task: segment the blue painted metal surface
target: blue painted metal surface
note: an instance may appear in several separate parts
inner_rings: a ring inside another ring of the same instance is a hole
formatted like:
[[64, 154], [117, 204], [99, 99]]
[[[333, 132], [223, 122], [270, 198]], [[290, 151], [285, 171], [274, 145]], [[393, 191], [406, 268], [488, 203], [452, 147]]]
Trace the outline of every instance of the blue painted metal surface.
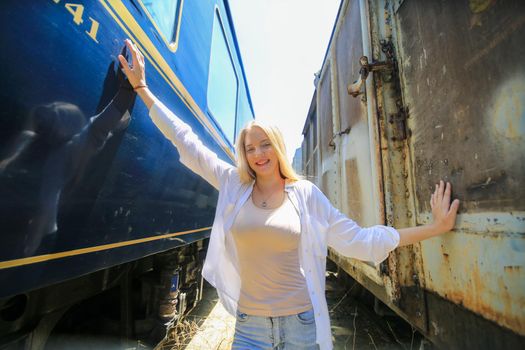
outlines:
[[[0, 98], [3, 103], [0, 115], [0, 212], [2, 234], [0, 238], [0, 297], [17, 294], [163, 251], [207, 237], [213, 220], [217, 193], [212, 187], [181, 164], [176, 149], [160, 133], [150, 119], [143, 103], [137, 99], [130, 110], [132, 117], [122, 119], [101, 148], [87, 154], [83, 147], [72, 156], [82, 159], [79, 166], [61, 158], [61, 151], [89, 122], [89, 118], [98, 114], [108, 105], [118, 89], [116, 58], [123, 48], [123, 39], [130, 37], [145, 53], [148, 85], [167, 106], [192, 126], [202, 141], [222, 158], [232, 162], [233, 147], [222, 131], [226, 127], [218, 124], [208, 112], [206, 96], [214, 11], [218, 11], [222, 17], [239, 81], [236, 132], [248, 120], [253, 119], [253, 109], [227, 3], [220, 0], [183, 1], [175, 51], [162, 39], [139, 0], [115, 1], [79, 1], [74, 5], [51, 1], [26, 2], [4, 1], [0, 6], [0, 20], [2, 24], [0, 70], [4, 82], [0, 88]], [[37, 108], [55, 102], [63, 102], [77, 112], [64, 115], [67, 122], [60, 122], [61, 129], [54, 124], [63, 110], [49, 114], [46, 121], [52, 130], [61, 130], [76, 116], [80, 121], [80, 127], [73, 123], [60, 141], [54, 136], [44, 136], [33, 126]], [[35, 230], [34, 217], [44, 217], [46, 224]], [[192, 230], [197, 231], [161, 239], [154, 237]], [[52, 192], [47, 194], [50, 182], [54, 184]], [[32, 198], [29, 202], [9, 199]], [[51, 137], [56, 143], [44, 142]]]

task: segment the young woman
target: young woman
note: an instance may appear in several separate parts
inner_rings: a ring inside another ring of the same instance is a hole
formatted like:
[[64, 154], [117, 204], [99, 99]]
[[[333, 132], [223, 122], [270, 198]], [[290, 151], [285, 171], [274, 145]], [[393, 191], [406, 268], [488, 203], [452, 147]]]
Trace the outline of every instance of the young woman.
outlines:
[[144, 57], [130, 40], [125, 40], [133, 58], [131, 67], [123, 56], [118, 56], [124, 72], [137, 93], [146, 105], [153, 122], [178, 150], [181, 162], [219, 190], [218, 204], [202, 273], [205, 279], [216, 288], [222, 304], [237, 319], [232, 349], [332, 349], [329, 315], [325, 297], [325, 277], [327, 245], [346, 256], [380, 264], [396, 246], [408, 245], [447, 232], [453, 228], [459, 203], [457, 199], [450, 205], [451, 185], [440, 180], [430, 200], [433, 216], [433, 224], [416, 227], [400, 229], [379, 225], [363, 229], [335, 208], [321, 191], [310, 181], [300, 179], [287, 161], [283, 139], [277, 128], [265, 125], [258, 121], [252, 121], [240, 132], [236, 146], [237, 166], [233, 166], [218, 158], [216, 154], [205, 147], [188, 125], [166, 108], [149, 90], [146, 83]]

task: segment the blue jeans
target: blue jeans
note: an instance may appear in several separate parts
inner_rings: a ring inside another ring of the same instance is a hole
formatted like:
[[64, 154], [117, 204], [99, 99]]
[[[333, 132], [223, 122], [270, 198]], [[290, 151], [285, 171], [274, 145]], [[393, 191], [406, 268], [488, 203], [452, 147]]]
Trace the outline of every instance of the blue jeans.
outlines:
[[308, 350], [320, 349], [316, 343], [316, 328], [313, 308], [296, 314], [281, 316], [269, 317], [263, 316], [249, 315], [237, 310], [236, 314], [235, 333], [231, 350], [261, 349]]

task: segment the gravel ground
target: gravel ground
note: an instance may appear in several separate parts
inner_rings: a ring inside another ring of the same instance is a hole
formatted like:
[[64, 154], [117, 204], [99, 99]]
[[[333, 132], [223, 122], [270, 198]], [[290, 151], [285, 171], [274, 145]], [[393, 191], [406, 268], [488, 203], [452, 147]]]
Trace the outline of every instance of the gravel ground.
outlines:
[[[339, 278], [332, 272], [328, 272], [327, 277], [327, 290], [326, 295], [330, 312], [334, 349], [419, 349], [423, 338], [411, 326], [395, 315], [378, 316], [368, 304], [358, 295], [366, 295], [361, 286], [346, 282], [341, 282], [349, 280]], [[230, 349], [235, 325], [235, 318], [228, 314], [219, 302], [215, 289], [205, 282], [202, 300], [182, 321], [172, 328], [167, 339], [156, 347], [161, 350], [176, 350], [180, 349], [195, 350], [211, 349], [218, 350], [225, 350]]]

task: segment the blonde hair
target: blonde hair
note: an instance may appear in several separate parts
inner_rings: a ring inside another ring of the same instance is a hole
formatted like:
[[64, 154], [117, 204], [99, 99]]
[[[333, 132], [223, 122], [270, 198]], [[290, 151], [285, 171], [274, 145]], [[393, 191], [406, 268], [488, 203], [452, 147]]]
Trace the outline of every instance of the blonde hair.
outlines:
[[267, 124], [258, 120], [252, 120], [241, 130], [237, 139], [236, 146], [237, 168], [241, 182], [248, 183], [256, 178], [256, 174], [250, 167], [247, 160], [245, 150], [245, 140], [247, 132], [253, 127], [259, 127], [265, 132], [276, 153], [279, 163], [279, 168], [281, 176], [292, 181], [297, 181], [301, 178], [295, 171], [291, 165], [286, 155], [286, 148], [282, 134], [277, 126]]

